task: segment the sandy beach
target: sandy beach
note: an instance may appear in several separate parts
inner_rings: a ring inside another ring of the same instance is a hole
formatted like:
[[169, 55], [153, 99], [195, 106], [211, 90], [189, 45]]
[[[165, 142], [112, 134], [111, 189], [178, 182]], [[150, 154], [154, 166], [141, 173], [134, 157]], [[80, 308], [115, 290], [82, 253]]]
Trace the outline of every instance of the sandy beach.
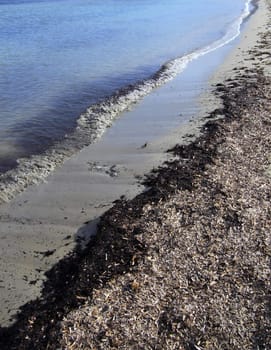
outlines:
[[[270, 1], [263, 0], [258, 2], [259, 7], [246, 24], [239, 43], [211, 79], [213, 93], [202, 94], [202, 116], [193, 123], [188, 122], [165, 137], [149, 141], [142, 136], [123, 150], [124, 140], [110, 144], [110, 134], [103, 142], [92, 145], [68, 161], [42, 184], [30, 187], [18, 197], [1, 206], [1, 276], [1, 312], [0, 349], [186, 349], [198, 350], [219, 349], [271, 349], [270, 294], [271, 281], [270, 260], [270, 207], [271, 189], [270, 166], [271, 60]], [[96, 230], [98, 225], [97, 235], [92, 237], [84, 250], [84, 245]], [[21, 306], [17, 321], [13, 320]]]

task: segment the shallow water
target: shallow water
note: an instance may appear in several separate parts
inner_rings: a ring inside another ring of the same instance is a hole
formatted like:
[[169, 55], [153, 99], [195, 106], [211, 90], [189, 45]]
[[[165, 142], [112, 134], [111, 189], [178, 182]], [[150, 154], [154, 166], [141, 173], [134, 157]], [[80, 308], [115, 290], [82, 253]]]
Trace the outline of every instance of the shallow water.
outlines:
[[[15, 0], [7, 1], [0, 0], [0, 171], [4, 172], [17, 166], [19, 158], [21, 166], [28, 161], [21, 158], [43, 153], [54, 148], [58, 149], [58, 154], [47, 154], [46, 162], [55, 164], [62, 154], [70, 155], [99, 136], [118, 114], [143, 97], [155, 88], [173, 77], [184, 69], [189, 61], [206, 52], [217, 48], [237, 35], [248, 2], [244, 0], [207, 0], [203, 1], [173, 0], [148, 0], [140, 1], [106, 0], [102, 2], [95, 0]], [[171, 61], [159, 74], [145, 84], [134, 84], [150, 77], [160, 69], [167, 61]], [[84, 113], [88, 107], [102, 101], [107, 101], [97, 109], [96, 105]], [[116, 93], [117, 89], [130, 86], [125, 92]], [[115, 93], [114, 100], [105, 99]]]

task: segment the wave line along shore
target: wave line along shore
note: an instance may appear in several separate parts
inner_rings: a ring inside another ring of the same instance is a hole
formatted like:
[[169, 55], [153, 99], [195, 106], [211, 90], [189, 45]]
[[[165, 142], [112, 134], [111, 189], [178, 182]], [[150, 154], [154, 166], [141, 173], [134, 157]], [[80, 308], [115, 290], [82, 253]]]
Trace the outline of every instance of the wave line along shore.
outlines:
[[220, 39], [204, 47], [186, 55], [172, 60], [164, 64], [159, 71], [154, 74], [151, 78], [130, 87], [120, 90], [115, 94], [102, 102], [94, 105], [90, 107], [78, 118], [76, 130], [62, 141], [47, 150], [44, 154], [31, 156], [30, 158], [24, 158], [18, 159], [18, 164], [16, 168], [0, 175], [0, 204], [8, 201], [24, 190], [30, 185], [37, 184], [45, 179], [53, 171], [64, 163], [71, 156], [86, 146], [97, 141], [103, 134], [121, 114], [133, 105], [137, 103], [156, 88], [168, 82], [185, 70], [189, 63], [196, 59], [220, 48], [231, 42], [240, 35], [241, 27], [246, 18], [250, 15], [253, 1], [247, 0], [243, 12], [240, 17], [233, 22], [228, 29], [227, 33]]

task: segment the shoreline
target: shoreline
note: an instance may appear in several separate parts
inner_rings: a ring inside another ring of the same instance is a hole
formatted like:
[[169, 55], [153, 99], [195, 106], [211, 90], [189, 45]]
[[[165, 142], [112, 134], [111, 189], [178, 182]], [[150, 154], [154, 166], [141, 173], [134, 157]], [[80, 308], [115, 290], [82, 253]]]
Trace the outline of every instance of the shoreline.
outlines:
[[[91, 250], [80, 254], [74, 252], [72, 256], [63, 260], [48, 273], [49, 280], [45, 283], [44, 298], [48, 304], [38, 300], [23, 307], [23, 312], [19, 317], [19, 321], [7, 331], [3, 330], [1, 335], [9, 339], [13, 338], [16, 329], [21, 329], [21, 338], [25, 333], [29, 339], [16, 338], [14, 341], [23, 348], [37, 346], [37, 341], [41, 341], [41, 347], [47, 341], [53, 344], [56, 338], [54, 327], [59, 330], [59, 319], [70, 309], [81, 304], [89, 298], [89, 292], [83, 270], [78, 281], [78, 270], [86, 266], [86, 259], [91, 259], [93, 267], [97, 267], [97, 262], [101, 261], [101, 267], [95, 273], [93, 269], [89, 271], [88, 279], [94, 273], [92, 286], [93, 291], [100, 289], [100, 283], [104, 284], [112, 280], [112, 276], [117, 276], [124, 273], [132, 274], [146, 253], [146, 246], [138, 238], [139, 232], [134, 232], [138, 229], [130, 223], [131, 207], [135, 221], [140, 219], [142, 204], [149, 205], [156, 201], [163, 201], [171, 193], [181, 190], [190, 191], [193, 187], [192, 179], [199, 175], [198, 169], [209, 164], [213, 157], [212, 142], [206, 158], [202, 152], [196, 153], [198, 142], [208, 143], [208, 137], [212, 138], [216, 127], [220, 122], [208, 122], [203, 128], [203, 135], [188, 146], [183, 146], [175, 149], [175, 156], [183, 158], [185, 152], [193, 156], [197, 162], [194, 168], [188, 161], [185, 175], [180, 182], [175, 169], [179, 169], [178, 160], [168, 163], [167, 168], [162, 168], [154, 178], [150, 177], [146, 180], [146, 185], [150, 186], [150, 190], [140, 195], [130, 202], [123, 200], [118, 201], [103, 217], [100, 226], [100, 236], [94, 239], [88, 248], [92, 246], [97, 255], [95, 261], [88, 254], [92, 255]], [[59, 285], [59, 274], [61, 274], [61, 283], [65, 282], [71, 286], [66, 293], [67, 305], [59, 300], [60, 296], [58, 289]], [[225, 102], [230, 89], [222, 84], [217, 90]], [[212, 117], [216, 117], [226, 113], [228, 108], [233, 108], [230, 104], [223, 109], [212, 113]], [[45, 342], [37, 339], [41, 325], [45, 328]], [[45, 326], [47, 320], [53, 316], [56, 307], [59, 313], [50, 326]], [[133, 280], [126, 286], [132, 293], [139, 288]], [[116, 266], [110, 266], [109, 262], [104, 264], [104, 253], [108, 250], [108, 259], [112, 259]], [[241, 81], [248, 81], [249, 87], [250, 75], [237, 78]], [[121, 250], [112, 251], [110, 247], [113, 243]], [[232, 89], [236, 88], [235, 81], [229, 82]], [[62, 341], [67, 340], [66, 346], [71, 341], [63, 336]], [[52, 300], [49, 296], [52, 292], [56, 300]], [[259, 82], [263, 82], [263, 78], [258, 75]], [[124, 262], [119, 265], [115, 262], [121, 261], [121, 257]], [[124, 213], [128, 213], [126, 219], [123, 218]], [[167, 325], [167, 319], [161, 323]], [[172, 184], [170, 180], [178, 181]], [[116, 222], [120, 223], [114, 228]], [[106, 238], [106, 244], [102, 239]], [[72, 276], [68, 276], [72, 270]], [[258, 57], [263, 59], [263, 55]]]
[[185, 71], [189, 65], [200, 58], [220, 49], [226, 46], [235, 40], [240, 35], [241, 29], [244, 24], [253, 14], [257, 9], [256, 4], [257, 0], [246, 0], [245, 7], [240, 15], [233, 23], [234, 30], [232, 33], [232, 28], [220, 38], [206, 45], [188, 52], [182, 56], [170, 59], [162, 63], [160, 68], [148, 77], [121, 88], [91, 105], [79, 114], [78, 118], [74, 123], [74, 129], [69, 131], [66, 136], [61, 139], [53, 141], [40, 153], [29, 154], [24, 157], [9, 160], [13, 163], [17, 165], [2, 173], [0, 171], [0, 205], [8, 202], [26, 190], [30, 186], [41, 183], [55, 171], [56, 171], [69, 159], [90, 145], [100, 140], [106, 129], [110, 127], [135, 104], [141, 103], [143, 99], [150, 95], [158, 88], [160, 88], [167, 84]]
[[[1, 225], [0, 232], [1, 241], [0, 258], [1, 326], [8, 326], [13, 322], [20, 307], [29, 301], [41, 296], [41, 288], [46, 278], [45, 273], [64, 257], [77, 247], [79, 240], [83, 245], [95, 231], [101, 215], [112, 206], [115, 200], [124, 195], [129, 200], [144, 190], [144, 186], [138, 181], [154, 168], [173, 157], [165, 151], [179, 142], [190, 143], [191, 138], [185, 136], [193, 133], [198, 136], [200, 126], [204, 123], [204, 119], [189, 121], [192, 116], [198, 115], [198, 96], [207, 86], [207, 78], [232, 46], [229, 46], [205, 56], [192, 63], [185, 72], [173, 81], [148, 96], [132, 111], [128, 112], [109, 129], [101, 141], [86, 148], [72, 157], [61, 167], [53, 172], [44, 183], [31, 186], [15, 198], [6, 204], [1, 205], [0, 210]], [[168, 135], [162, 138], [159, 132], [162, 125]], [[209, 96], [205, 101], [205, 106], [210, 109]], [[17, 179], [19, 186], [21, 179]], [[192, 75], [192, 81], [188, 78]]]

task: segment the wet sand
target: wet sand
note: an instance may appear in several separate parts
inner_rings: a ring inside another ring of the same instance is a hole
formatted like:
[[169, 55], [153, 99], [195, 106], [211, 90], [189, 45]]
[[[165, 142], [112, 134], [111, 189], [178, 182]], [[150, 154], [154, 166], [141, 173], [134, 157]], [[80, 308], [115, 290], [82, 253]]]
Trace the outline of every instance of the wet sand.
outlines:
[[[267, 293], [270, 286], [270, 270], [268, 244], [270, 181], [266, 173], [269, 163], [269, 149], [270, 79], [257, 69], [270, 64], [270, 36], [267, 32], [267, 11], [262, 0], [260, 9], [252, 19], [241, 43], [241, 50], [236, 49], [222, 70], [231, 80], [222, 85], [222, 71], [214, 79], [221, 84], [216, 87], [216, 93], [222, 99], [223, 107], [210, 114], [212, 118], [222, 117], [222, 121], [210, 122], [202, 129], [203, 135], [188, 146], [177, 146], [169, 156], [177, 158], [149, 177], [146, 184], [150, 189], [132, 200], [120, 200], [102, 218], [99, 225], [99, 233], [84, 252], [74, 252], [50, 271], [41, 298], [25, 306], [19, 319], [12, 328], [1, 331], [1, 349], [107, 348], [218, 349], [223, 345], [226, 349], [252, 348], [256, 343], [262, 348], [270, 346], [268, 335], [269, 321], [264, 309], [268, 307]], [[30, 190], [21, 195], [20, 199], [5, 206], [2, 215], [5, 228], [17, 232], [18, 246], [13, 248], [9, 236], [5, 238], [16, 254], [23, 247], [35, 246], [35, 235], [41, 226], [51, 233], [54, 240], [45, 239], [42, 252], [38, 247], [28, 266], [45, 269], [75, 245], [71, 237], [77, 229], [78, 235], [92, 232], [94, 222], [87, 223], [89, 216], [91, 180], [78, 179], [78, 157], [70, 160], [53, 178], [54, 186], [44, 184], [32, 190], [41, 194], [37, 198], [47, 198], [42, 206], [34, 201]], [[132, 198], [139, 190], [127, 164], [115, 165], [109, 153], [107, 160], [95, 159], [95, 153], [86, 161], [82, 152], [83, 165], [97, 177], [101, 178], [100, 189], [106, 196], [101, 212], [111, 206], [106, 189], [109, 181], [113, 179], [117, 194], [123, 183], [117, 175], [122, 171], [127, 182], [125, 196]], [[162, 154], [153, 148], [152, 152], [142, 143], [140, 151], [133, 154], [132, 150], [126, 150], [130, 158], [140, 165], [148, 152], [154, 156]], [[11, 281], [14, 272], [24, 274], [17, 267], [26, 264], [21, 255], [11, 274]], [[33, 288], [36, 276], [25, 282], [31, 300]], [[52, 202], [52, 195], [61, 188], [63, 195], [60, 202]], [[63, 182], [64, 173], [73, 169], [70, 184]], [[55, 239], [57, 225], [60, 241], [67, 240], [67, 247], [61, 241], [58, 247]], [[8, 263], [14, 261], [14, 255], [9, 259], [5, 253], [2, 257]], [[46, 226], [49, 218], [55, 217], [55, 224]], [[253, 35], [260, 31], [266, 31], [267, 37]], [[73, 201], [73, 210], [67, 209], [66, 204]], [[12, 294], [10, 300], [2, 300], [2, 304], [13, 303]], [[235, 310], [242, 303], [242, 315]], [[138, 173], [141, 177], [146, 169], [142, 167]], [[224, 309], [218, 307], [223, 299]], [[249, 48], [247, 56], [242, 50]], [[29, 234], [21, 241], [24, 232]], [[235, 322], [236, 327], [229, 326], [231, 322]], [[243, 254], [245, 261], [238, 261]], [[31, 212], [31, 218], [23, 213]], [[255, 250], [255, 241], [260, 248]], [[213, 313], [216, 307], [220, 313]], [[226, 334], [233, 334], [231, 340]], [[82, 207], [82, 195], [85, 203]]]

